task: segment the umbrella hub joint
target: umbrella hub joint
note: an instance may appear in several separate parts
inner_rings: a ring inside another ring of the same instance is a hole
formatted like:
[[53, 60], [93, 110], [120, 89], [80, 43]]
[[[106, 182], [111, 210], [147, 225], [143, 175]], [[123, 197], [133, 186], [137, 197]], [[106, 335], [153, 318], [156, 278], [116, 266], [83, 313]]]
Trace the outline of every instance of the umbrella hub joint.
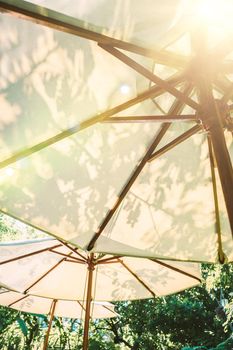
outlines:
[[94, 257], [89, 257], [87, 260], [88, 270], [90, 271], [94, 271], [95, 269], [95, 262], [93, 258]]
[[218, 117], [216, 116], [216, 112], [212, 111], [213, 110], [208, 110], [200, 115], [197, 115], [197, 119], [198, 118], [202, 121], [204, 129], [208, 132], [211, 128], [218, 127], [220, 122], [221, 125], [223, 129], [227, 129], [229, 131], [233, 131], [233, 118], [231, 117], [230, 110], [228, 104], [221, 100], [217, 99], [214, 100], [215, 104], [215, 111], [217, 111]]

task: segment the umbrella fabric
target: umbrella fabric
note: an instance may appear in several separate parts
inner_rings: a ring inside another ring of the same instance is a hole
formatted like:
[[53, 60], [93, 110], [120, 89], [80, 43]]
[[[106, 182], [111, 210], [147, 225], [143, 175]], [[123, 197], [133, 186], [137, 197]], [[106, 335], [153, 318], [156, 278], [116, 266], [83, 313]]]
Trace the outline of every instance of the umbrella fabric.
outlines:
[[[0, 305], [10, 307], [20, 311], [39, 314], [49, 314], [51, 310], [54, 299], [45, 298], [31, 295], [24, 295], [20, 293], [11, 291], [1, 287], [0, 292]], [[85, 308], [80, 301], [60, 300], [56, 300], [56, 306], [54, 312], [54, 316], [62, 317], [75, 318], [79, 319], [84, 318], [85, 314]], [[108, 302], [102, 303], [96, 303], [92, 302], [91, 313], [91, 318], [107, 318], [116, 317], [117, 314], [114, 311], [114, 305]]]
[[[59, 241], [52, 239], [44, 239], [42, 240], [28, 241], [13, 243], [5, 243], [0, 245], [0, 282], [9, 288], [25, 294], [25, 293], [48, 298], [57, 299], [81, 301], [86, 299], [87, 271], [88, 273], [89, 262], [85, 253], [79, 250], [75, 251], [74, 248], [62, 245]], [[170, 262], [157, 260], [153, 261], [149, 259], [102, 255], [96, 255], [92, 262], [94, 270], [92, 292], [92, 300], [100, 302], [100, 301], [129, 300], [147, 298], [171, 294], [196, 285], [200, 282], [200, 273], [198, 264], [187, 263], [183, 262]]]
[[[200, 47], [204, 35], [194, 35], [200, 30], [197, 11], [204, 15], [205, 7], [198, 8], [198, 1], [167, 1], [126, 2], [104, 1], [75, 4], [71, 1], [6, 1], [0, 1], [0, 6], [16, 16], [1, 14], [1, 76], [0, 85], [1, 121], [0, 204], [1, 211], [54, 236], [70, 242], [83, 249], [95, 252], [166, 259], [208, 262], [233, 260], [233, 242], [229, 219], [233, 220], [231, 195], [233, 186], [229, 179], [231, 171], [228, 163], [227, 179], [224, 183], [224, 171], [228, 150], [223, 151], [224, 157], [218, 156], [206, 112], [205, 102], [208, 97], [214, 108], [210, 115], [218, 111], [222, 116], [220, 132], [232, 158], [231, 88], [232, 84], [232, 22], [225, 18], [223, 23], [216, 20], [204, 21], [208, 27], [206, 62], [201, 55], [206, 53]], [[210, 93], [203, 91], [197, 78], [201, 67], [200, 79], [210, 74]], [[227, 13], [232, 15], [232, 8], [228, 5]], [[49, 11], [32, 3], [44, 5]], [[221, 157], [224, 161], [221, 168]]]

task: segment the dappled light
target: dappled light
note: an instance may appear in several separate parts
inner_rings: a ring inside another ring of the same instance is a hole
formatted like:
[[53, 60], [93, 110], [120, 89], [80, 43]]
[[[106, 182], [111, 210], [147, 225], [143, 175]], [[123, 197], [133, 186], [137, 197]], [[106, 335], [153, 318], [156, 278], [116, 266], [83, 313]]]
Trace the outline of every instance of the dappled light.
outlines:
[[[173, 257], [178, 259], [199, 260], [201, 253], [203, 261], [216, 260], [217, 238], [214, 232], [214, 203], [206, 144], [202, 135], [198, 135], [191, 138], [175, 149], [151, 163], [145, 169], [123, 202], [120, 209], [110, 223], [106, 231], [106, 235], [111, 238], [149, 252], [153, 252], [155, 256]], [[233, 247], [230, 235], [230, 230], [227, 226], [222, 232], [224, 239], [223, 250], [231, 257]], [[221, 215], [224, 222], [227, 221], [222, 207]], [[212, 232], [211, 236], [208, 232]]]
[[[223, 42], [218, 41], [223, 32], [217, 23], [215, 31], [219, 33], [214, 41], [212, 35], [213, 23], [205, 22], [206, 32], [198, 43], [198, 31], [202, 29], [201, 18], [195, 15], [198, 6], [210, 6], [192, 1], [188, 5], [181, 1], [172, 3], [168, 0], [159, 9], [148, 0], [146, 6], [140, 3], [135, 7], [131, 1], [117, 3], [103, 0], [97, 5], [81, 2], [75, 6], [69, 1], [34, 1], [30, 4], [23, 3], [24, 11], [29, 7], [34, 14], [35, 19], [24, 17], [30, 21], [12, 16], [13, 12], [1, 15], [1, 27], [6, 36], [0, 36], [2, 55], [1, 65], [0, 98], [2, 115], [0, 129], [1, 136], [0, 193], [1, 211], [47, 233], [75, 244], [86, 251], [120, 254], [122, 250], [130, 256], [152, 257], [163, 259], [206, 262], [231, 261], [233, 245], [228, 217], [231, 204], [221, 170], [221, 159], [216, 157], [217, 167], [212, 159], [210, 147], [216, 148], [215, 142], [209, 146], [207, 141], [212, 135], [212, 128], [206, 115], [213, 114], [203, 102], [210, 94], [214, 98], [214, 114], [223, 113], [219, 122], [220, 129], [224, 128], [228, 150], [232, 152], [231, 118], [230, 114], [231, 86], [229, 77], [231, 73], [231, 45], [226, 36]], [[202, 73], [197, 70], [202, 66], [207, 70], [211, 94], [201, 90]], [[42, 23], [38, 17], [35, 25], [36, 11], [45, 17]], [[208, 52], [210, 64], [201, 56]], [[33, 4], [47, 6], [47, 10]], [[51, 17], [55, 23], [48, 23]], [[223, 153], [228, 157], [226, 148]]]
[[232, 282], [230, 273], [233, 260], [233, 42], [233, 4], [231, 0], [146, 0], [142, 1], [124, 0], [73, 1], [69, 0], [0, 0], [0, 241], [0, 304], [8, 308], [0, 308], [0, 348], [29, 349], [55, 349], [184, 349], [219, 349], [232, 348]]

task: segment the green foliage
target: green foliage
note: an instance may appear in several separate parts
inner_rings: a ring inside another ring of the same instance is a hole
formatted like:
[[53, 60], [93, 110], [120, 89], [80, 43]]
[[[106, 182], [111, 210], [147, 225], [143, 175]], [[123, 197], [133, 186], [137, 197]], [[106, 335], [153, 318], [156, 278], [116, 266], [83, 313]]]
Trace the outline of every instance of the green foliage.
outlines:
[[207, 350], [207, 347], [200, 346], [196, 346], [191, 348], [189, 347], [185, 347], [180, 350]]
[[5, 331], [5, 329], [9, 326], [14, 322], [15, 322], [19, 313], [17, 311], [3, 307], [0, 306], [0, 334]]
[[16, 319], [21, 329], [24, 336], [26, 337], [28, 333], [28, 330], [26, 324], [23, 319], [19, 318], [21, 317], [19, 315]]
[[228, 339], [225, 341], [221, 343], [214, 349], [209, 349], [212, 350], [232, 350], [233, 348], [233, 339], [231, 338], [229, 339]]
[[231, 338], [230, 338], [225, 341], [217, 345], [217, 347], [213, 348], [209, 348], [200, 346], [190, 347], [185, 347], [180, 350], [232, 350], [233, 348], [233, 339]]
[[46, 236], [43, 232], [34, 229], [6, 215], [0, 213], [0, 241], [20, 240], [37, 238], [41, 238]]

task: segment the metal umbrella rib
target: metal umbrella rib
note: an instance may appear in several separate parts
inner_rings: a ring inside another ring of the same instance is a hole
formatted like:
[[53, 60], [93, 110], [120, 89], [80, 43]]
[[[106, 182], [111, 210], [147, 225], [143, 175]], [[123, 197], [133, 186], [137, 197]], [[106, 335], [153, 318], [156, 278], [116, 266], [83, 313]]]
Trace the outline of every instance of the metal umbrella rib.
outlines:
[[60, 31], [98, 42], [112, 45], [131, 52], [151, 58], [162, 64], [170, 64], [176, 67], [184, 67], [187, 61], [185, 56], [173, 54], [174, 53], [164, 51], [162, 52], [138, 46], [129, 42], [118, 40], [85, 28], [78, 26], [79, 22], [73, 18], [49, 9], [33, 4], [20, 1], [15, 2], [4, 0], [6, 1], [0, 1], [0, 9], [20, 18], [28, 20]]
[[[172, 123], [163, 123], [160, 128], [160, 130], [156, 136], [154, 141], [151, 145], [133, 173], [127, 182], [118, 196], [118, 198], [113, 208], [109, 210], [98, 229], [93, 236], [87, 247], [87, 250], [91, 250], [107, 224], [114, 214], [128, 192], [137, 178], [140, 174], [146, 164], [150, 159], [153, 154], [154, 150], [158, 145], [163, 138]], [[180, 113], [184, 107], [184, 101], [179, 99], [174, 102], [169, 111], [168, 115], [172, 115], [174, 113]], [[192, 89], [192, 84], [187, 84], [184, 91], [184, 96], [189, 95]]]
[[141, 123], [150, 121], [151, 122], [158, 122], [162, 123], [169, 122], [186, 122], [197, 121], [197, 119], [196, 115], [152, 115], [150, 116], [126, 116], [122, 117], [118, 116], [109, 118], [104, 121], [104, 123], [122, 123], [137, 122]]
[[148, 161], [149, 162], [153, 161], [154, 160], [180, 143], [184, 141], [202, 129], [202, 126], [198, 125], [196, 125], [172, 141], [162, 148], [152, 154]]
[[166, 132], [169, 127], [169, 124], [163, 124], [159, 132], [150, 146], [145, 155], [123, 188], [119, 195], [117, 200], [114, 205], [112, 209], [109, 210], [104, 219], [90, 241], [87, 247], [89, 251], [93, 248], [96, 241], [114, 214], [132, 185], [136, 179], [147, 162], [150, 156], [153, 152], [155, 148], [158, 144]]
[[[104, 122], [113, 115], [118, 113], [150, 98], [162, 94], [164, 90], [159, 86], [154, 86], [130, 100], [124, 103], [97, 115], [74, 126], [48, 139], [30, 147], [24, 150], [20, 150], [10, 157], [0, 162], [0, 169], [4, 168], [14, 163], [19, 160], [23, 159], [52, 145], [75, 134], [100, 122]], [[182, 75], [177, 75], [169, 79], [171, 84], [176, 84], [180, 83], [183, 79]]]
[[149, 71], [141, 65], [136, 62], [126, 55], [113, 47], [112, 46], [99, 44], [99, 46], [113, 55], [136, 71], [144, 76], [162, 88], [166, 91], [170, 93], [178, 99], [185, 103], [194, 109], [194, 110], [201, 111], [201, 107], [200, 105], [172, 86], [167, 82], [157, 76]]

